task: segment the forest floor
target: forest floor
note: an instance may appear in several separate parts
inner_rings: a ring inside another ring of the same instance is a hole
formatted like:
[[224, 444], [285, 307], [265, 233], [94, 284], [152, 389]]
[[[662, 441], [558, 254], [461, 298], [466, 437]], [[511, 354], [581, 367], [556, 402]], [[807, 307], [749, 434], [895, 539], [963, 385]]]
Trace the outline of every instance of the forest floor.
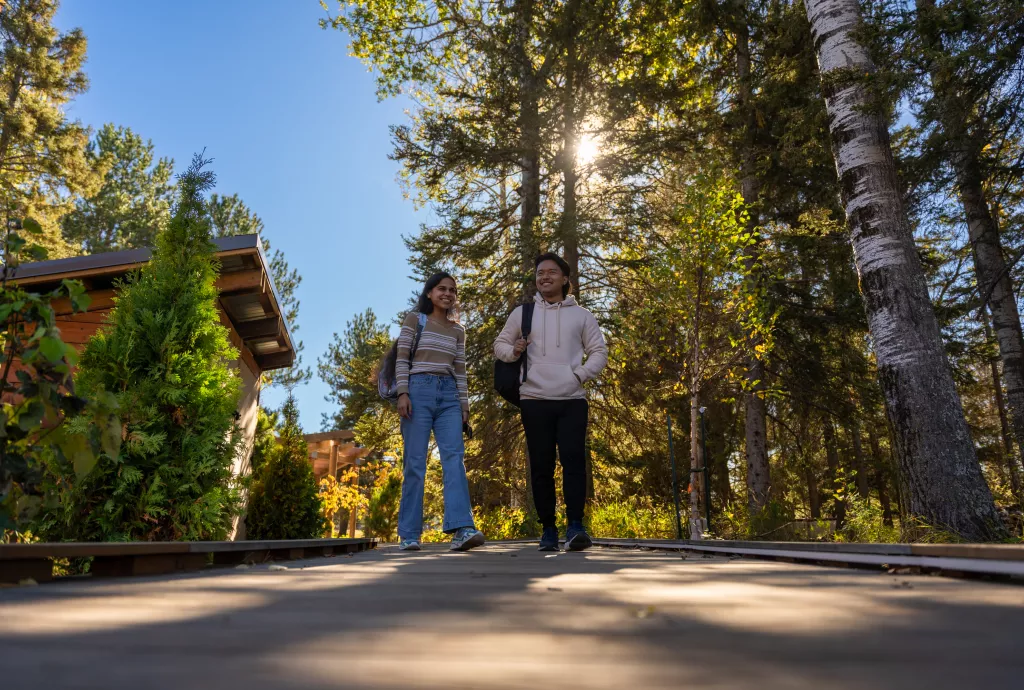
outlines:
[[389, 546], [354, 555], [182, 575], [113, 580], [82, 580], [0, 590], [0, 644], [4, 690], [82, 688], [224, 689], [431, 688], [616, 688], [814, 688], [1011, 688], [1024, 676], [1024, 585], [722, 558], [599, 548], [583, 553], [543, 554], [530, 544], [504, 544], [455, 555], [435, 545], [413, 555]]

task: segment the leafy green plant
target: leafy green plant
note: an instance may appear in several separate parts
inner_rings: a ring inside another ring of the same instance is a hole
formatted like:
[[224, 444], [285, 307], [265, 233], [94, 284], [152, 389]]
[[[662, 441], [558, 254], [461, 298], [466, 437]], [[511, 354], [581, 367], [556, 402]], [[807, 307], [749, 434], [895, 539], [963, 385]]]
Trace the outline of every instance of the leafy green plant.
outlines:
[[659, 506], [636, 499], [629, 499], [620, 501], [591, 506], [588, 512], [589, 527], [594, 537], [603, 538], [630, 538], [647, 539], [672, 538], [675, 534], [673, 510], [671, 506]]
[[[8, 219], [3, 248], [4, 269], [0, 292], [0, 376], [0, 391], [4, 400], [0, 417], [0, 541], [19, 538], [44, 504], [43, 468], [47, 461], [62, 462], [79, 475], [90, 472], [100, 451], [116, 454], [121, 441], [115, 403], [109, 395], [100, 395], [92, 403], [74, 394], [71, 373], [78, 356], [74, 349], [62, 341], [53, 304], [60, 299], [77, 311], [86, 310], [89, 300], [80, 282], [66, 280], [49, 293], [33, 293], [9, 281], [15, 277], [22, 257], [39, 260], [46, 258], [46, 250], [15, 230], [18, 225], [30, 235], [39, 236], [44, 231], [36, 221], [29, 219], [19, 222]], [[76, 417], [91, 422], [76, 427], [68, 421]]]
[[259, 469], [250, 491], [248, 513], [246, 520], [247, 537], [251, 539], [301, 539], [316, 538], [330, 532], [330, 523], [322, 513], [321, 500], [308, 455], [309, 451], [298, 422], [298, 411], [295, 398], [289, 394], [281, 413], [283, 421], [279, 442]]
[[369, 502], [364, 526], [366, 535], [370, 537], [375, 537], [388, 541], [394, 540], [397, 532], [398, 512], [401, 495], [401, 484], [402, 478], [399, 470], [394, 469], [380, 474], [377, 480]]
[[837, 535], [837, 541], [851, 542], [896, 543], [901, 540], [900, 530], [895, 527], [884, 526], [882, 511], [878, 505], [866, 499], [862, 498], [855, 492], [848, 492], [846, 499], [846, 510], [844, 524]]
[[84, 476], [70, 472], [66, 463], [53, 463], [50, 468], [55, 505], [48, 512], [40, 533], [53, 540], [200, 540], [225, 538], [239, 506], [238, 489], [231, 478], [239, 437], [235, 421], [239, 387], [238, 377], [227, 364], [238, 357], [219, 318], [215, 281], [218, 273], [203, 192], [214, 185], [214, 174], [203, 169], [207, 162], [197, 155], [188, 170], [179, 177], [179, 195], [169, 227], [159, 235], [152, 260], [120, 287], [108, 324], [91, 339], [84, 350], [76, 383], [85, 397], [94, 399], [106, 392], [115, 395], [123, 412], [123, 442], [117, 452], [105, 453], [93, 471]]

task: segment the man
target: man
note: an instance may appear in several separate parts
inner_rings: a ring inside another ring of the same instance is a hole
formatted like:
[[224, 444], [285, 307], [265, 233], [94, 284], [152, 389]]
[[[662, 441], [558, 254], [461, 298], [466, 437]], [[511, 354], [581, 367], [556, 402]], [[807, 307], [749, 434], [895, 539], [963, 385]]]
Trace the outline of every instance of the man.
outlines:
[[607, 351], [603, 335], [594, 316], [579, 305], [570, 294], [570, 266], [561, 258], [551, 252], [538, 257], [535, 263], [537, 292], [529, 337], [524, 340], [522, 332], [523, 307], [515, 308], [494, 345], [495, 357], [506, 362], [516, 362], [526, 350], [528, 373], [520, 388], [521, 416], [528, 447], [534, 500], [543, 529], [540, 551], [557, 551], [559, 542], [555, 516], [556, 502], [554, 480], [556, 453], [563, 470], [563, 492], [567, 517], [566, 550], [582, 550], [591, 546], [592, 542], [583, 525], [586, 491], [586, 456], [585, 447], [588, 419], [588, 406], [584, 384], [598, 376], [607, 362]]

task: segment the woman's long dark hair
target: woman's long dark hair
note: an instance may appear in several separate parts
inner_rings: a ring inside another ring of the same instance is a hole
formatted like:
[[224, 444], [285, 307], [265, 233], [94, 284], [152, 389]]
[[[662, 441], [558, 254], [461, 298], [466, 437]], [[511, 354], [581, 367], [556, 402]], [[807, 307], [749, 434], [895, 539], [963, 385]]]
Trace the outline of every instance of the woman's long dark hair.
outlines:
[[[450, 279], [457, 284], [457, 282], [453, 276], [446, 272], [439, 272], [430, 276], [425, 283], [416, 306], [416, 312], [429, 315], [433, 312], [435, 307], [429, 296], [433, 289], [444, 279]], [[451, 309], [447, 310], [447, 318], [451, 321], [458, 321], [459, 313], [457, 300], [455, 304]]]

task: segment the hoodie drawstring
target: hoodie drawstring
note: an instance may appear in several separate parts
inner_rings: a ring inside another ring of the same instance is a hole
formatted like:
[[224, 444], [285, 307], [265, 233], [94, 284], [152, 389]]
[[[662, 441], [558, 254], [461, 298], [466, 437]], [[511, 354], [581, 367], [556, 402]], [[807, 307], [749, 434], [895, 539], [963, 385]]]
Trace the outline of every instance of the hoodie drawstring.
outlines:
[[546, 317], [547, 309], [542, 307], [543, 320], [542, 339], [542, 356], [546, 356], [546, 331], [547, 315]]
[[560, 311], [562, 306], [562, 302], [559, 302], [556, 311], [556, 348], [560, 348]]
[[[547, 341], [547, 312], [552, 305], [541, 299], [538, 294], [537, 302], [541, 310], [543, 319], [541, 327], [541, 355], [546, 357], [547, 353], [546, 347]], [[561, 348], [561, 309], [565, 303], [564, 300], [555, 304], [556, 314], [556, 348]]]

